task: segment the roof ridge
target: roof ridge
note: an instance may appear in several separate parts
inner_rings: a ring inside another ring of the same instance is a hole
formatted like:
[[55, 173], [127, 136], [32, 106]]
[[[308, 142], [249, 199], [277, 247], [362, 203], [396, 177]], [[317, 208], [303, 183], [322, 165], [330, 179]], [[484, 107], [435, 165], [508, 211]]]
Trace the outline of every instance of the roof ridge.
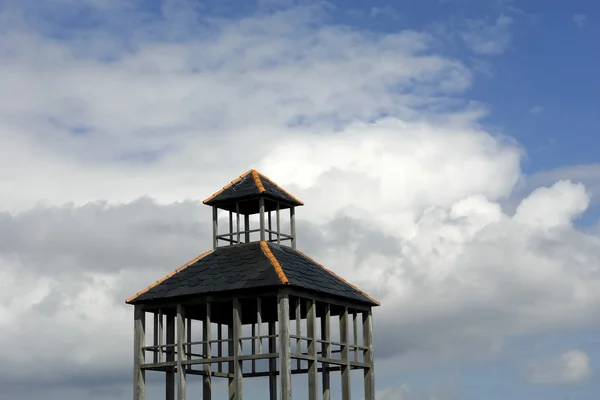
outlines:
[[268, 181], [272, 184], [274, 185], [280, 190], [295, 200], [302, 205], [304, 205], [304, 202], [300, 200], [296, 197], [283, 188], [268, 177], [266, 175], [259, 173], [261, 172], [256, 171], [258, 174], [260, 176]]
[[259, 192], [260, 193], [264, 193], [266, 190], [263, 185], [261, 181], [260, 175], [257, 170], [253, 169], [252, 168], [251, 172], [254, 182]]
[[211, 200], [220, 194], [224, 191], [229, 188], [249, 174], [254, 173], [252, 172], [256, 170], [250, 169], [233, 180], [228, 184], [218, 191], [214, 193], [203, 201], [203, 203], [205, 203]]
[[126, 303], [130, 303], [133, 300], [141, 295], [179, 272], [194, 263], [203, 258], [214, 251], [212, 249], [203, 253], [166, 275], [144, 289], [138, 292], [126, 300]]
[[275, 270], [282, 284], [289, 284], [289, 281], [277, 259], [269, 247], [266, 240], [260, 241], [260, 245], [263, 251], [271, 263]]
[[373, 298], [363, 291], [334, 272], [328, 269], [307, 255], [302, 252], [298, 250], [295, 251], [300, 254], [307, 259], [311, 261], [330, 274], [344, 282], [353, 288], [378, 305], [381, 305], [381, 303]]

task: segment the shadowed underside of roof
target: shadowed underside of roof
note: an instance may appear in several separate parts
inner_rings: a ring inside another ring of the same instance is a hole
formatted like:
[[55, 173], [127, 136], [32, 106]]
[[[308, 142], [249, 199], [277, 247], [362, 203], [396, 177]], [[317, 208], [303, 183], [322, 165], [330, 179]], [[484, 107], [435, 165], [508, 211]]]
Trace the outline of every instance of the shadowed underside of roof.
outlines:
[[[280, 203], [280, 208], [286, 208], [298, 206], [302, 206], [303, 202], [299, 200], [272, 181], [267, 177], [255, 170], [249, 170], [231, 182], [222, 189], [203, 201], [204, 204], [209, 205], [224, 206], [223, 208], [235, 211], [233, 208], [236, 201], [241, 201], [256, 198], [260, 195], [264, 195], [266, 198]], [[266, 204], [267, 210], [273, 208]], [[252, 208], [248, 213], [257, 211]]]
[[281, 286], [286, 285], [372, 305], [379, 305], [379, 303], [355, 287], [300, 252], [288, 247], [262, 241], [239, 245], [220, 247], [213, 251], [205, 253], [127, 300], [128, 303], [148, 302], [164, 300], [185, 296], [213, 294], [242, 289]]

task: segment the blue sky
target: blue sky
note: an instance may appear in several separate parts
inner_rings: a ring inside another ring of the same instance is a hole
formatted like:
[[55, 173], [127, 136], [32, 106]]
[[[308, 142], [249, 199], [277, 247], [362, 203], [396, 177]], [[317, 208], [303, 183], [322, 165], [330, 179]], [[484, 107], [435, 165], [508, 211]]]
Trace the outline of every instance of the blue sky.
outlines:
[[[0, 0], [0, 192], [0, 277], [0, 340], [42, 352], [37, 365], [30, 365], [12, 351], [0, 363], [0, 398], [129, 399], [131, 311], [122, 300], [210, 246], [208, 212], [197, 202], [253, 166], [307, 201], [299, 216], [300, 247], [383, 302], [376, 315], [377, 382], [380, 400], [522, 399], [593, 400], [600, 391], [600, 317], [600, 206], [600, 139], [600, 49], [600, 3], [592, 1], [438, 0], [383, 2], [242, 1], [136, 0]], [[50, 350], [30, 334], [40, 329], [58, 344]], [[41, 380], [38, 389], [22, 386], [35, 375]], [[89, 329], [77, 325], [82, 313], [89, 315]], [[59, 362], [66, 367], [62, 373], [47, 368]], [[98, 336], [110, 321], [110, 336]]]

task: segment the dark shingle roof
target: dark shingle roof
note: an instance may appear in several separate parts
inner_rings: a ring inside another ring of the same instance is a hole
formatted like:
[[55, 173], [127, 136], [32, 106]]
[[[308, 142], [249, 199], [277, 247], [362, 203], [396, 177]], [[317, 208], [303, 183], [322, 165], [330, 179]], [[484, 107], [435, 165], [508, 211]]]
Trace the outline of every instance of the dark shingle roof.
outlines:
[[222, 189], [203, 201], [204, 204], [211, 205], [220, 205], [226, 203], [231, 203], [237, 200], [242, 200], [257, 197], [262, 194], [267, 198], [292, 206], [302, 206], [303, 202], [294, 197], [267, 177], [255, 170], [249, 170], [234, 180]]
[[205, 253], [129, 299], [127, 303], [134, 303], [192, 295], [211, 294], [241, 289], [280, 286], [287, 285], [373, 305], [379, 305], [376, 301], [358, 289], [302, 253], [291, 248], [262, 241], [239, 245], [221, 247], [213, 251]]

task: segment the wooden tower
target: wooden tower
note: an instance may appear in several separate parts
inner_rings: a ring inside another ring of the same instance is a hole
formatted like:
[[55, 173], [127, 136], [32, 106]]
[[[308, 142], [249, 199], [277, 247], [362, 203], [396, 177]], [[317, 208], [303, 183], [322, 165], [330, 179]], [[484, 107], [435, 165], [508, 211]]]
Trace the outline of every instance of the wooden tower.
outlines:
[[[134, 400], [145, 400], [147, 371], [162, 371], [166, 379], [165, 400], [185, 400], [187, 376], [199, 376], [203, 381], [203, 400], [224, 398], [212, 394], [214, 378], [228, 379], [230, 400], [243, 400], [243, 378], [268, 377], [270, 400], [291, 400], [292, 374], [308, 374], [308, 400], [329, 400], [332, 392], [330, 377], [332, 373], [341, 373], [341, 400], [351, 400], [350, 370], [360, 369], [364, 370], [364, 397], [355, 395], [355, 399], [375, 400], [373, 349], [372, 308], [380, 304], [363, 292], [296, 249], [295, 208], [304, 204], [256, 170], [249, 170], [203, 202], [213, 208], [213, 249], [195, 258], [127, 300], [134, 308]], [[146, 314], [153, 315], [152, 338], [146, 336]], [[224, 210], [229, 219], [224, 229], [219, 229], [219, 210]], [[284, 222], [288, 232], [282, 233], [281, 213], [289, 209], [289, 221]]]

